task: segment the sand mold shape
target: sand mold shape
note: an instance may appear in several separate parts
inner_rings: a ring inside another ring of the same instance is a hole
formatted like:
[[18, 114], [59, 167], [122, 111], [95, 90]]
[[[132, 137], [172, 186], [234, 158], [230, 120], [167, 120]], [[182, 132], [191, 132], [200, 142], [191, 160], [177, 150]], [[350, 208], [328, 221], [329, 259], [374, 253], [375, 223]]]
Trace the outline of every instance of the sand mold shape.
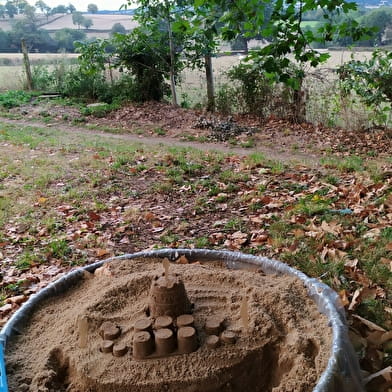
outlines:
[[[320, 314], [315, 305], [308, 297], [301, 281], [293, 277], [268, 275], [253, 271], [239, 270], [235, 271], [207, 264], [174, 265], [170, 269], [183, 280], [190, 301], [193, 305], [194, 328], [198, 331], [199, 348], [188, 354], [141, 360], [133, 358], [132, 348], [138, 320], [150, 317], [148, 298], [152, 280], [162, 268], [160, 260], [135, 259], [114, 262], [106, 266], [109, 273], [90, 275], [66, 293], [43, 304], [21, 335], [13, 337], [7, 347], [6, 358], [10, 392], [149, 392], [176, 391], [195, 392], [307, 392], [312, 390], [326, 366], [330, 354], [332, 337], [327, 318]], [[121, 334], [113, 338], [113, 344], [127, 349], [118, 356], [102, 351], [102, 327], [106, 322], [119, 327]], [[215, 317], [224, 321], [224, 330], [235, 334], [234, 342], [206, 332], [206, 323]], [[248, 319], [245, 327], [243, 311], [244, 296], [247, 305]]]

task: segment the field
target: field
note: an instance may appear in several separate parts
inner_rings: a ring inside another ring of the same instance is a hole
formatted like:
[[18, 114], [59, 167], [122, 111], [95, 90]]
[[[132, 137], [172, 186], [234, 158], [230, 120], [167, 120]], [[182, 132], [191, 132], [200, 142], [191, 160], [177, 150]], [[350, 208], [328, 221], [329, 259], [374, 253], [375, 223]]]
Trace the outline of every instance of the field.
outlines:
[[[20, 53], [0, 53], [0, 90], [19, 89], [23, 88], [25, 77], [24, 78], [23, 59], [23, 55]], [[57, 63], [61, 62], [65, 64], [75, 62], [78, 56], [77, 54], [50, 54], [32, 53], [29, 54], [30, 62], [33, 67], [39, 65], [45, 65], [52, 66]]]
[[[23, 77], [23, 72], [22, 68], [23, 58], [21, 53], [0, 53], [0, 89], [13, 89], [20, 88]], [[204, 77], [202, 72], [198, 71], [186, 70], [183, 74], [183, 82], [184, 86], [180, 88], [181, 92], [192, 96], [197, 97], [204, 94]], [[233, 56], [227, 56], [217, 57], [213, 59], [213, 63], [215, 79], [217, 85], [225, 81], [224, 72], [234, 65], [239, 64], [240, 60], [240, 56], [235, 55]], [[48, 65], [63, 61], [67, 62], [77, 58], [78, 54], [31, 53], [29, 56], [32, 65], [44, 64]], [[330, 51], [331, 57], [321, 68], [329, 68], [333, 69], [349, 60], [353, 52], [348, 51]], [[363, 59], [370, 56], [371, 52], [362, 51], [354, 53], [355, 59]]]
[[[120, 23], [124, 26], [126, 30], [130, 30], [134, 28], [138, 25], [132, 18], [130, 15], [94, 14], [83, 14], [83, 16], [92, 20], [93, 24], [90, 29], [83, 29], [88, 38], [108, 38], [110, 30], [115, 23]], [[49, 17], [49, 19], [43, 16], [38, 16], [38, 23], [41, 29], [47, 30], [51, 35], [60, 29], [67, 28], [75, 29], [78, 27], [73, 24], [71, 14], [61, 15], [57, 14]], [[11, 30], [13, 23], [22, 17], [18, 15], [13, 20], [7, 19], [0, 19], [0, 29], [7, 31]]]
[[301, 27], [304, 28], [308, 27], [313, 28], [314, 28], [321, 22], [317, 21], [304, 21], [302, 22], [301, 23]]
[[[92, 20], [93, 22], [91, 29], [98, 30], [110, 30], [115, 23], [120, 23], [128, 30], [135, 28], [138, 24], [132, 20], [131, 16], [127, 15], [86, 14], [83, 14], [83, 16]], [[47, 24], [41, 26], [42, 29], [53, 31], [54, 30], [59, 30], [63, 28], [76, 28], [72, 21], [72, 14], [67, 14]]]

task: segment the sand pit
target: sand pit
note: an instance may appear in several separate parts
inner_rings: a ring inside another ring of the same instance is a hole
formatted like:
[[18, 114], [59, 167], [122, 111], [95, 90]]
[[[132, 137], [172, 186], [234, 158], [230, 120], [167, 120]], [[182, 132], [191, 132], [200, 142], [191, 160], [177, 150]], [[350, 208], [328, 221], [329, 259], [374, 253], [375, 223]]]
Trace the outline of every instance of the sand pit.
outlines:
[[[164, 391], [183, 392], [299, 392], [312, 391], [326, 365], [331, 352], [332, 331], [327, 320], [308, 297], [301, 281], [289, 276], [265, 275], [259, 271], [229, 270], [214, 264], [175, 264], [170, 267], [170, 281], [166, 282], [162, 276], [163, 269], [161, 260], [134, 259], [109, 263], [94, 274], [85, 273], [85, 278], [66, 293], [45, 303], [38, 309], [21, 335], [13, 337], [7, 345], [6, 360], [10, 392], [160, 392]], [[160, 296], [160, 289], [167, 284], [178, 293], [176, 303], [170, 305], [177, 313], [173, 314], [165, 308], [165, 298]]]

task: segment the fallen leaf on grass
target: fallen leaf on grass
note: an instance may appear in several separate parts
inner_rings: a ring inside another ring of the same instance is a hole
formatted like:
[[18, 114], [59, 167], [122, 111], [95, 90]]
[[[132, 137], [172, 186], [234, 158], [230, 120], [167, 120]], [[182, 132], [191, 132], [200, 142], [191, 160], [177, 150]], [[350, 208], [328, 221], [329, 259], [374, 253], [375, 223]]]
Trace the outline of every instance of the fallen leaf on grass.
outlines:
[[27, 299], [28, 298], [24, 295], [16, 295], [18, 296], [14, 296], [7, 299], [7, 303], [11, 303], [20, 304], [26, 301]]
[[374, 228], [370, 230], [363, 235], [363, 238], [367, 238], [372, 239], [378, 238], [380, 236], [381, 230], [378, 228]]
[[101, 219], [100, 215], [99, 215], [96, 213], [92, 211], [90, 211], [89, 210], [88, 215], [91, 221], [99, 221]]
[[321, 229], [325, 232], [329, 233], [333, 235], [337, 236], [341, 233], [342, 229], [342, 225], [337, 223], [338, 222], [331, 222], [327, 223], [326, 221], [322, 221], [321, 225]]
[[13, 305], [9, 303], [7, 304], [6, 304], [0, 307], [0, 313], [3, 315], [8, 313], [13, 309]]
[[46, 203], [48, 199], [44, 197], [39, 197], [38, 200], [38, 204], [39, 204], [41, 205]]
[[343, 289], [339, 291], [339, 295], [342, 305], [343, 306], [345, 307], [350, 304], [350, 301], [348, 299], [348, 295], [347, 291]]
[[348, 308], [348, 310], [353, 310], [360, 302], [360, 296], [362, 289], [357, 289], [354, 293], [350, 304]]
[[110, 251], [106, 249], [96, 249], [96, 256], [98, 257], [102, 257], [106, 255], [110, 254]]
[[242, 245], [244, 245], [248, 240], [248, 235], [249, 234], [238, 231], [230, 235], [228, 235], [228, 237], [224, 243], [224, 245], [228, 247], [229, 249], [236, 250], [240, 249]]
[[391, 272], [392, 272], [392, 260], [390, 259], [389, 259], [382, 257], [380, 260], [382, 264], [384, 264], [388, 266]]

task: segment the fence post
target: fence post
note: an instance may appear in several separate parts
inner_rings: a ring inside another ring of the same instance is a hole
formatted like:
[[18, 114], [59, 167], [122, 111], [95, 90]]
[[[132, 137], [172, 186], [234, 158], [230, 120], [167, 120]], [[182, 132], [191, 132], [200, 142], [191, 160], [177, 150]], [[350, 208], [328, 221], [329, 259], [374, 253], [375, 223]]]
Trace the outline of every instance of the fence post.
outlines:
[[31, 71], [30, 63], [26, 43], [24, 39], [22, 39], [21, 42], [21, 47], [23, 55], [23, 60], [26, 73], [27, 81], [27, 88], [28, 90], [32, 90], [33, 88], [33, 81]]

